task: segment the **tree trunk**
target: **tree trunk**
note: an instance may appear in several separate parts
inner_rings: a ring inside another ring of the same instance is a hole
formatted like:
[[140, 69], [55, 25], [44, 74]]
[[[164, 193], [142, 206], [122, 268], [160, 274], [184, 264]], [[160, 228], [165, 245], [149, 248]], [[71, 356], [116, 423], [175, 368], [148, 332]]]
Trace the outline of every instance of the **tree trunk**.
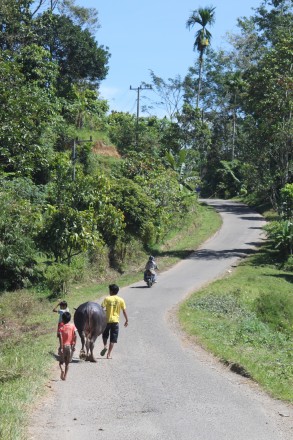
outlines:
[[199, 62], [199, 71], [198, 88], [197, 95], [196, 108], [199, 108], [199, 101], [201, 89], [202, 72], [203, 62], [203, 57], [204, 56], [200, 55]]

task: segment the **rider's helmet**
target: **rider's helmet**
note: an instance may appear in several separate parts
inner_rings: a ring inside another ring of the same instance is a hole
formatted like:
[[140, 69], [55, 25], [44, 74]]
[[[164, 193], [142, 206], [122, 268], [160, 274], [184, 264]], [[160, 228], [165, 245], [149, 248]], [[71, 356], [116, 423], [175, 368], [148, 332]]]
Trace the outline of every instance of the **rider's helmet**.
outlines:
[[155, 258], [152, 256], [150, 256], [149, 259], [149, 261], [154, 261]]

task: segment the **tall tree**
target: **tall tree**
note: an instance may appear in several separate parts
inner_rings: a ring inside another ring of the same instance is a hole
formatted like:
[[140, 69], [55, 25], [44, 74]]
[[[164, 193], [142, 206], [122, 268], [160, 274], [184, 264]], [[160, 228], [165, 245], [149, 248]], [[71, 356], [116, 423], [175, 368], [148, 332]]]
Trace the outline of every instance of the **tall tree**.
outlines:
[[209, 45], [211, 40], [212, 36], [211, 32], [206, 27], [213, 24], [215, 20], [215, 7], [210, 6], [205, 8], [199, 8], [198, 10], [194, 10], [189, 18], [186, 23], [186, 25], [189, 29], [192, 27], [199, 25], [201, 28], [196, 32], [195, 37], [193, 48], [199, 52], [199, 76], [198, 80], [197, 103], [197, 109], [199, 105], [199, 100], [201, 88], [201, 80], [203, 65], [203, 61], [204, 53]]
[[152, 89], [159, 98], [159, 101], [154, 102], [155, 106], [162, 108], [165, 113], [170, 120], [173, 121], [179, 111], [180, 112], [183, 102], [183, 83], [179, 74], [174, 79], [169, 77], [167, 81], [160, 77], [155, 74], [154, 71], [150, 70], [150, 74], [152, 82]]
[[68, 16], [51, 14], [51, 12], [46, 12], [35, 21], [35, 31], [39, 37], [39, 44], [49, 50], [51, 54], [52, 60], [58, 63], [60, 74], [58, 78], [57, 85], [58, 94], [63, 96], [69, 94], [71, 89], [72, 84], [84, 80], [93, 85], [97, 85], [100, 81], [106, 77], [108, 70], [107, 65], [110, 55], [107, 49], [99, 45], [89, 31], [78, 26]]
[[31, 18], [30, 7], [33, 0], [0, 0], [0, 50], [9, 50], [12, 52], [18, 51], [21, 46], [26, 45], [31, 38]]
[[[240, 22], [241, 28], [245, 30], [246, 37], [254, 36], [249, 41], [254, 41], [255, 45], [247, 44], [248, 39], [237, 42], [246, 49], [238, 51], [238, 61], [242, 59], [244, 54], [249, 55], [250, 63], [247, 63], [243, 73], [243, 78], [246, 84], [245, 91], [241, 99], [242, 110], [246, 120], [251, 122], [246, 127], [247, 137], [242, 158], [254, 171], [250, 176], [249, 183], [254, 182], [253, 191], [270, 200], [273, 205], [277, 207], [280, 189], [288, 182], [292, 182], [292, 160], [293, 156], [292, 143], [292, 76], [293, 72], [292, 55], [292, 0], [264, 0], [249, 21]], [[254, 55], [258, 52], [257, 59]], [[262, 50], [257, 50], [258, 46]]]
[[9, 51], [0, 54], [0, 91], [2, 106], [0, 113], [0, 166], [3, 171], [17, 175], [29, 176], [39, 183], [44, 183], [46, 180], [55, 136], [56, 126], [60, 120], [60, 111], [61, 105], [54, 92], [54, 86], [57, 74], [57, 66], [48, 59], [50, 53], [35, 45], [23, 47], [14, 60]]
[[47, 10], [53, 13], [67, 16], [76, 24], [91, 31], [92, 34], [100, 27], [99, 22], [98, 15], [98, 11], [94, 8], [90, 8], [79, 6], [75, 4], [75, 0], [40, 0], [32, 1], [29, 2], [34, 4], [31, 9], [33, 17], [42, 10]]
[[292, 180], [292, 164], [293, 152], [292, 141], [293, 135], [292, 114], [293, 102], [292, 95], [293, 73], [292, 56], [292, 36], [288, 35], [280, 36], [279, 42], [271, 48], [255, 68], [251, 68], [244, 77], [248, 83], [247, 94], [243, 104], [245, 111], [250, 113], [255, 123], [255, 133], [251, 133], [254, 146], [255, 162], [258, 166], [258, 175], [263, 176], [272, 204], [277, 205], [279, 189]]

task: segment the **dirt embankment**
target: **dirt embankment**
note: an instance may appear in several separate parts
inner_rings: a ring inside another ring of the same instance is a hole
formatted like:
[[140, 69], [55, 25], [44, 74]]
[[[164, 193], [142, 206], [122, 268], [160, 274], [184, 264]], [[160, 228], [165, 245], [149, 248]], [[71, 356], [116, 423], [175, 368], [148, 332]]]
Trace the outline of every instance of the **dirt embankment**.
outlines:
[[117, 150], [115, 146], [107, 145], [103, 142], [104, 141], [99, 140], [97, 141], [96, 141], [93, 147], [93, 153], [105, 156], [120, 158], [121, 157]]

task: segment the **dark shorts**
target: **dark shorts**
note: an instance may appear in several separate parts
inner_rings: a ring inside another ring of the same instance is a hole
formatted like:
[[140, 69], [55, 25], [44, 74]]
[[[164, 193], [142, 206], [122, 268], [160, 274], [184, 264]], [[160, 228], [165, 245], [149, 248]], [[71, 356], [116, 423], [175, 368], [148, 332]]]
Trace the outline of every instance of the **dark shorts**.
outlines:
[[65, 345], [63, 349], [63, 353], [59, 350], [58, 349], [59, 359], [59, 363], [61, 364], [65, 363], [67, 365], [72, 361], [73, 353], [72, 347], [69, 345]]
[[104, 331], [102, 336], [103, 340], [108, 340], [110, 334], [110, 343], [117, 343], [119, 330], [119, 323], [108, 323], [105, 330]]

